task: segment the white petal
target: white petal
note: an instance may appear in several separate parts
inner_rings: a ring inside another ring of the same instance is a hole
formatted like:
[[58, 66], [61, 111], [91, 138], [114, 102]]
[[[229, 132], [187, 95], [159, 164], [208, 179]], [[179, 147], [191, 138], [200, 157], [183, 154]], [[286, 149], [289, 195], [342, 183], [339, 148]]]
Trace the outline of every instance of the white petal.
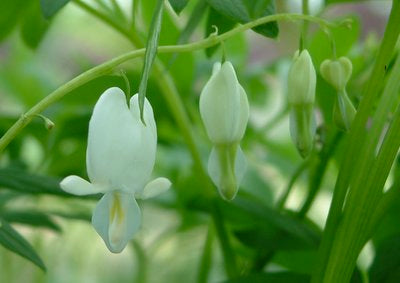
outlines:
[[103, 191], [101, 187], [92, 184], [79, 176], [72, 175], [63, 179], [60, 183], [60, 187], [65, 191], [72, 194], [77, 195], [86, 195], [95, 194], [99, 193]]
[[139, 229], [141, 224], [141, 213], [136, 201], [131, 194], [116, 192], [109, 192], [104, 195], [97, 205], [93, 213], [92, 219], [92, 223], [97, 233], [101, 236], [109, 250], [114, 253], [120, 253], [125, 247]]
[[166, 178], [162, 177], [153, 180], [148, 183], [145, 187], [143, 191], [139, 196], [140, 198], [145, 199], [154, 197], [166, 191], [170, 188], [171, 184], [170, 180]]
[[[235, 157], [234, 170], [234, 178], [235, 188], [232, 188], [228, 191], [225, 192], [224, 189], [227, 186], [224, 186], [224, 178], [222, 168], [223, 164], [220, 164], [220, 160], [217, 149], [214, 146], [210, 154], [208, 162], [208, 172], [213, 182], [217, 187], [221, 195], [224, 199], [231, 200], [235, 197], [238, 191], [241, 182], [243, 178], [246, 171], [247, 163], [244, 155], [240, 147], [241, 146], [237, 146]], [[230, 191], [233, 189], [235, 191]]]
[[[235, 72], [231, 63], [226, 61], [222, 66], [219, 71], [214, 71], [214, 73], [203, 89], [200, 98], [200, 113], [208, 135], [212, 142], [217, 143], [223, 143], [235, 141], [234, 138], [238, 120], [237, 114], [238, 114], [240, 102], [239, 84]], [[217, 66], [215, 70], [219, 70]]]
[[146, 101], [145, 108], [145, 118], [149, 126], [145, 127], [142, 123], [137, 115], [128, 108], [125, 96], [122, 90], [114, 87], [107, 90], [103, 93], [96, 104], [90, 121], [89, 128], [87, 155], [87, 168], [89, 177], [92, 183], [97, 183], [108, 184], [109, 190], [121, 190], [133, 192], [142, 190], [149, 178], [154, 165], [156, 141], [156, 135], [154, 119], [150, 104]]
[[249, 117], [249, 105], [246, 92], [245, 91], [243, 87], [240, 84], [238, 85], [239, 89], [240, 101], [237, 116], [238, 118], [235, 130], [234, 131], [234, 135], [233, 139], [236, 141], [240, 141], [243, 137], [246, 129]]

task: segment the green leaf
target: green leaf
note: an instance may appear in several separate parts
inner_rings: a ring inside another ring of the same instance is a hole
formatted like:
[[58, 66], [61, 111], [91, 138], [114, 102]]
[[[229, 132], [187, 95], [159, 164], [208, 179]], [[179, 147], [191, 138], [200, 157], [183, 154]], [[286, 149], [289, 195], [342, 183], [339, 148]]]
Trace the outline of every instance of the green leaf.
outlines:
[[[281, 229], [290, 235], [294, 236], [300, 239], [309, 245], [314, 246], [318, 245], [320, 238], [320, 233], [313, 227], [291, 216], [287, 213], [285, 214], [278, 211], [270, 207], [261, 204], [254, 201], [251, 201], [239, 196], [231, 203], [238, 212], [242, 214], [248, 214], [248, 222], [251, 219], [257, 223], [263, 223], [264, 226], [267, 223]], [[226, 218], [230, 212], [226, 211], [227, 213]], [[228, 210], [232, 211], [232, 208]]]
[[47, 19], [51, 18], [53, 16], [71, 0], [40, 0], [40, 5], [43, 16]]
[[159, 36], [161, 28], [162, 17], [163, 13], [163, 0], [157, 0], [157, 4], [153, 15], [148, 37], [147, 42], [143, 68], [141, 81], [139, 87], [139, 105], [141, 116], [143, 122], [143, 113], [144, 101], [145, 99], [148, 80], [152, 65], [155, 59], [157, 51]]
[[388, 238], [379, 245], [376, 250], [376, 255], [373, 263], [369, 271], [369, 278], [371, 283], [391, 283], [400, 282], [400, 234], [393, 236]]
[[26, 9], [26, 1], [22, 0], [14, 0], [12, 1], [0, 1], [0, 41], [1, 41], [13, 30], [17, 23], [20, 15], [23, 10]]
[[[169, 0], [170, 3], [176, 13], [179, 14], [185, 7], [188, 4], [189, 0]], [[201, 1], [205, 1], [203, 0], [198, 0]]]
[[224, 281], [224, 283], [246, 283], [250, 282], [255, 283], [266, 283], [264, 282], [273, 283], [309, 283], [310, 277], [306, 275], [298, 273], [288, 272], [271, 272], [269, 273], [260, 273], [252, 274], [241, 277], [234, 279]]
[[51, 177], [32, 174], [28, 173], [24, 170], [12, 168], [4, 168], [0, 170], [0, 189], [5, 188], [29, 194], [49, 194], [63, 196], [73, 196], [61, 190], [59, 185], [60, 179]]
[[40, 268], [45, 271], [46, 267], [41, 259], [30, 244], [15, 230], [4, 220], [0, 218], [0, 244], [11, 251], [29, 260]]
[[[242, 24], [262, 17], [270, 15], [275, 14], [275, 2], [272, 0], [207, 0], [208, 3], [217, 11], [221, 14], [229, 18], [234, 21]], [[271, 22], [259, 26], [252, 29], [253, 30], [267, 37], [276, 38], [279, 32], [278, 26], [276, 22]]]
[[49, 216], [42, 212], [25, 210], [21, 211], [11, 211], [13, 210], [7, 211], [0, 212], [3, 219], [10, 223], [15, 223], [26, 224], [30, 226], [48, 228], [57, 232], [61, 232], [60, 226], [55, 223]]
[[23, 39], [26, 44], [31, 48], [36, 48], [39, 44], [46, 32], [49, 26], [49, 21], [46, 20], [42, 15], [38, 1], [34, 1], [29, 9], [25, 12], [22, 20], [21, 33]]

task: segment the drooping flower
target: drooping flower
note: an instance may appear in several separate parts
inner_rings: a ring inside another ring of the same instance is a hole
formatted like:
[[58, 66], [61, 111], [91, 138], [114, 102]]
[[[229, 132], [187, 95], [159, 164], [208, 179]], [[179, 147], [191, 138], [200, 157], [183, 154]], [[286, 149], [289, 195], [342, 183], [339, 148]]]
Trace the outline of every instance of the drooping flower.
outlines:
[[155, 161], [157, 138], [156, 126], [151, 105], [146, 98], [144, 109], [144, 117], [145, 125], [141, 122], [138, 101], [138, 94], [134, 95], [130, 100], [130, 106], [128, 107], [124, 93], [121, 89], [114, 87], [106, 90], [101, 96], [95, 106], [89, 125], [88, 141], [86, 159], [87, 171], [90, 182], [80, 177], [72, 175], [65, 178], [61, 181], [60, 185], [63, 190], [76, 195], [104, 194], [94, 209], [92, 223], [96, 231], [102, 238], [110, 251], [116, 253], [121, 252], [141, 226], [141, 212], [135, 198], [146, 198], [151, 197], [168, 189], [171, 183], [167, 178], [158, 178], [149, 182]]
[[246, 163], [244, 155], [239, 144], [244, 135], [249, 116], [249, 106], [246, 93], [242, 86], [239, 83], [234, 68], [230, 62], [224, 62], [223, 64], [219, 63], [214, 64], [212, 76], [203, 89], [200, 96], [200, 113], [208, 135], [213, 144], [213, 148], [210, 155], [208, 163], [208, 171], [211, 178], [223, 198], [229, 200], [233, 199], [238, 191], [239, 185], [244, 175], [246, 167]]
[[321, 76], [330, 84], [331, 84], [337, 93], [337, 99], [334, 106], [334, 113], [333, 117], [335, 122], [338, 127], [344, 130], [348, 130], [356, 114], [356, 110], [353, 104], [349, 98], [346, 90], [346, 86], [351, 76], [352, 72], [352, 64], [350, 60], [346, 57], [342, 57], [336, 60], [330, 60], [328, 59], [323, 61], [320, 67]]
[[290, 108], [290, 133], [293, 141], [298, 151], [303, 158], [309, 155], [313, 147], [313, 142], [315, 131], [315, 124], [313, 108], [315, 99], [316, 75], [312, 60], [307, 50], [304, 49], [300, 52], [296, 51], [289, 71], [288, 80], [288, 100]]

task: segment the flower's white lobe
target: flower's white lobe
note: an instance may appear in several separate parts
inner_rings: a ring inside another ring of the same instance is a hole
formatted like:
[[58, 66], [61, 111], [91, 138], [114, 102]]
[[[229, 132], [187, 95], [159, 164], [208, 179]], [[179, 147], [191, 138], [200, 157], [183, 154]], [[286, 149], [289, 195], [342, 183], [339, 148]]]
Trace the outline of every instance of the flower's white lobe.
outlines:
[[300, 155], [304, 158], [309, 155], [313, 147], [315, 131], [315, 122], [313, 108], [315, 98], [316, 80], [316, 73], [310, 55], [307, 50], [303, 49], [300, 53], [297, 50], [294, 56], [292, 65], [291, 65], [288, 76], [288, 100], [290, 107], [290, 132], [292, 140], [296, 147]]
[[311, 57], [307, 50], [303, 49], [300, 54], [299, 51], [296, 51], [293, 60], [293, 62], [290, 68], [288, 78], [288, 100], [290, 104], [305, 104], [309, 103], [313, 104], [315, 99], [316, 77], [316, 73], [312, 61]]
[[[156, 127], [152, 107], [146, 98], [144, 108], [144, 117], [145, 125], [141, 122], [137, 94], [130, 99], [130, 108], [127, 104], [124, 93], [119, 88], [113, 87], [103, 93], [96, 104], [89, 124], [88, 143], [86, 158], [88, 175], [91, 183], [77, 176], [69, 176], [63, 179], [60, 184], [62, 189], [72, 194], [81, 195], [100, 193], [104, 194], [94, 210], [92, 218], [92, 224], [111, 252], [120, 253], [140, 227], [141, 219], [141, 213], [134, 196], [143, 194], [152, 197], [170, 188], [170, 182], [165, 178], [157, 178], [162, 180], [149, 182], [155, 161], [157, 138]], [[150, 192], [143, 192], [146, 187], [154, 187]]]
[[236, 76], [235, 70], [230, 62], [226, 62], [221, 65], [220, 63], [215, 63], [212, 76], [203, 89], [200, 98], [200, 113], [210, 140], [214, 143], [226, 143], [240, 141], [244, 134], [248, 120], [249, 114], [249, 106], [246, 93], [239, 83]]

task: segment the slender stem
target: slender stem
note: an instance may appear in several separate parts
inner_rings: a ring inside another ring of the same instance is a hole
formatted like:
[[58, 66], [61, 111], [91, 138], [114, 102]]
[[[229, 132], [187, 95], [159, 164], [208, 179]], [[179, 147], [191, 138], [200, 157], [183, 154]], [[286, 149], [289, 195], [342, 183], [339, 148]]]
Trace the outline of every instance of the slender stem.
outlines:
[[[306, 48], [307, 44], [306, 38], [307, 38], [308, 25], [308, 21], [304, 20], [302, 26], [302, 28], [300, 38], [300, 48], [298, 49], [302, 50]], [[302, 11], [303, 15], [309, 15], [309, 5], [308, 0], [302, 0]]]
[[283, 209], [290, 193], [291, 192], [294, 185], [297, 180], [308, 166], [310, 162], [310, 161], [309, 157], [308, 159], [305, 159], [296, 169], [292, 175], [288, 183], [284, 192], [281, 197], [277, 203], [277, 208], [279, 209]]
[[[4, 134], [0, 140], [0, 154], [5, 148], [25, 126], [29, 124], [33, 116], [40, 113], [59, 100], [65, 95], [80, 86], [96, 78], [111, 72], [117, 66], [127, 61], [144, 55], [145, 49], [139, 49], [121, 55], [88, 70], [58, 88], [43, 99], [21, 116], [19, 120]], [[323, 26], [336, 26], [343, 23], [335, 24], [319, 18], [309, 16], [305, 16], [297, 14], [277, 14], [264, 17], [240, 26], [220, 35], [211, 36], [205, 39], [188, 44], [178, 45], [170, 45], [158, 47], [158, 53], [190, 52], [195, 50], [204, 49], [217, 44], [239, 33], [265, 23], [280, 20], [308, 20], [319, 24]], [[127, 32], [114, 22], [109, 20], [92, 8], [84, 5], [80, 6], [99, 16], [116, 29], [130, 38], [135, 38], [132, 34]], [[75, 3], [82, 3], [81, 1], [75, 0]]]
[[214, 242], [214, 228], [210, 223], [208, 230], [202, 254], [198, 273], [197, 280], [198, 283], [207, 283], [208, 281], [208, 277], [212, 262], [213, 240]]
[[218, 200], [214, 200], [212, 211], [212, 215], [219, 241], [221, 246], [224, 259], [224, 263], [225, 269], [227, 274], [230, 279], [237, 277], [239, 275], [239, 271], [237, 265], [236, 257], [232, 247], [223, 221], [223, 217], [219, 207]]

